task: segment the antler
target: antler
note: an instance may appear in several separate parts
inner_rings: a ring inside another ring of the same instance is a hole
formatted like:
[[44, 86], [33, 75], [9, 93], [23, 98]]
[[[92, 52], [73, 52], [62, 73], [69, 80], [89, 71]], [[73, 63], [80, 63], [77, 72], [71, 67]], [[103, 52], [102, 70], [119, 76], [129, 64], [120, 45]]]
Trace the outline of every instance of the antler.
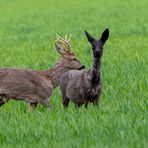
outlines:
[[64, 39], [58, 35], [55, 37], [57, 38], [56, 41], [57, 42], [60, 44], [64, 44], [65, 48], [66, 46], [69, 51], [70, 49], [70, 45], [71, 33], [69, 37], [67, 40], [67, 35], [65, 35], [65, 39]]

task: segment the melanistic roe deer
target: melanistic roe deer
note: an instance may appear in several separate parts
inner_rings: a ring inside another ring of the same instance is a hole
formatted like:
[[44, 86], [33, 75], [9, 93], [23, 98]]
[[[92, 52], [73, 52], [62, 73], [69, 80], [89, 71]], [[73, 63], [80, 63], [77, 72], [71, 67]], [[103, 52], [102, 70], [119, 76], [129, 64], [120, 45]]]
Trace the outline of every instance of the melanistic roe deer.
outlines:
[[106, 29], [102, 34], [101, 38], [98, 40], [97, 40], [88, 33], [85, 31], [87, 38], [90, 43], [92, 47], [93, 55], [93, 64], [91, 69], [86, 71], [72, 70], [69, 71], [64, 73], [65, 74], [61, 77], [60, 84], [60, 88], [61, 90], [63, 103], [64, 107], [67, 107], [69, 103], [70, 100], [78, 107], [84, 104], [86, 108], [89, 102], [91, 102], [98, 106], [99, 104], [99, 98], [101, 94], [101, 87], [102, 89], [101, 82], [101, 70], [100, 72], [101, 64], [101, 59], [103, 52], [103, 47], [109, 36], [109, 29]]

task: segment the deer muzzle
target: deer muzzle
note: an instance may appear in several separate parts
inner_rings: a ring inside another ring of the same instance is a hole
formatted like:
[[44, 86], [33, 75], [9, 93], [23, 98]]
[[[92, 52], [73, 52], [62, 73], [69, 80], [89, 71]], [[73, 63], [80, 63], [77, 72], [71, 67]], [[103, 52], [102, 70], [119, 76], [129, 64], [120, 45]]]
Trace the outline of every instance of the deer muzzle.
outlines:
[[85, 66], [83, 64], [80, 68], [80, 70], [85, 68]]

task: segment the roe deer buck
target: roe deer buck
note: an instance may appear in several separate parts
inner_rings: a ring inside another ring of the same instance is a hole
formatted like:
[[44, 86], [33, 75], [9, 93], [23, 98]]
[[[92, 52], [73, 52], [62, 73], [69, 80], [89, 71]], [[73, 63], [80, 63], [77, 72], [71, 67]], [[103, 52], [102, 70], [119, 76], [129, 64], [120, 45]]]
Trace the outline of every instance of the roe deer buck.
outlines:
[[101, 84], [100, 73], [101, 59], [104, 45], [109, 36], [109, 31], [110, 30], [106, 29], [99, 40], [97, 40], [90, 35], [90, 34], [85, 31], [88, 41], [90, 42], [92, 46], [94, 60], [93, 58], [93, 64], [92, 69], [86, 71], [72, 70], [69, 71], [65, 73], [64, 74], [61, 78], [60, 83], [60, 88], [61, 90], [63, 103], [64, 107], [67, 107], [69, 103], [70, 100], [78, 107], [84, 104], [85, 104], [86, 109], [89, 102], [94, 102], [92, 103], [98, 106], [99, 104], [99, 98], [101, 94]]
[[78, 70], [85, 68], [85, 66], [80, 63], [76, 58], [74, 54], [71, 50], [70, 43], [70, 36], [68, 40], [66, 36], [65, 39], [64, 39], [59, 36], [58, 35], [55, 44], [55, 46], [57, 50], [60, 54], [61, 56], [58, 62], [51, 68], [49, 70], [41, 71], [25, 69], [16, 69], [6, 68], [0, 69], [0, 106], [1, 106], [7, 102], [10, 98], [13, 98], [17, 100], [23, 100], [30, 103], [30, 111], [33, 111], [34, 109], [37, 105], [39, 103], [45, 106], [50, 107], [49, 98], [52, 94], [53, 89], [59, 85], [59, 80], [62, 75], [65, 72], [72, 69], [80, 69]]

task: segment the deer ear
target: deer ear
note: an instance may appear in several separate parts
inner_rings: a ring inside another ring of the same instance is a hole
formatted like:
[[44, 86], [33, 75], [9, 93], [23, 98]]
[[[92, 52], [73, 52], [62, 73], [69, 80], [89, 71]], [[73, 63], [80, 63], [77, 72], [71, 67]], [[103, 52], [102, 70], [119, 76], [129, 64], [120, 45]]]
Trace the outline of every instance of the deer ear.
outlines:
[[96, 40], [86, 31], [85, 32], [85, 33], [89, 42], [91, 43]]
[[61, 43], [60, 45], [57, 41], [55, 44], [56, 50], [59, 51], [57, 52], [61, 54], [65, 53], [65, 52], [62, 46], [61, 47]]
[[99, 39], [104, 43], [105, 43], [109, 36], [109, 29], [107, 27], [107, 30], [106, 28], [102, 34], [101, 38]]

